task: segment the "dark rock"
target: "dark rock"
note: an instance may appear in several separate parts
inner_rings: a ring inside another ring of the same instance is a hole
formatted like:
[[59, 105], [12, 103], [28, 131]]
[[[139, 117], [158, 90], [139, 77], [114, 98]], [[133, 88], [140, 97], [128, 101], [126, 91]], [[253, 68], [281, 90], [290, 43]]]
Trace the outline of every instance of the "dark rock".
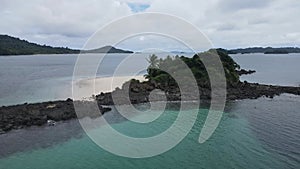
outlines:
[[70, 102], [74, 101], [70, 98], [69, 98], [65, 101]]
[[[52, 120], [59, 121], [72, 119], [77, 117], [74, 107], [73, 102], [70, 98], [65, 101], [55, 101], [40, 103], [30, 104], [26, 104], [11, 106], [6, 106], [0, 107], [0, 134], [9, 131], [13, 129], [18, 129], [35, 125], [35, 126], [39, 126], [47, 124], [47, 120]], [[98, 117], [99, 115], [98, 110], [103, 114], [106, 112], [112, 110], [108, 107], [103, 108], [99, 103], [99, 109], [95, 110], [94, 109], [95, 113], [91, 115], [87, 114], [86, 116]], [[87, 105], [90, 103], [86, 102], [83, 104]]]
[[[151, 94], [151, 101], [170, 101], [179, 101], [183, 98], [192, 100], [199, 99], [194, 91], [182, 94], [177, 86], [165, 86], [165, 87], [149, 82], [141, 82], [133, 80], [124, 84], [122, 88], [108, 93], [102, 93], [99, 95], [95, 96], [97, 107], [90, 105], [95, 105], [95, 101], [77, 101], [75, 102], [70, 99], [63, 101], [56, 101], [31, 104], [26, 104], [11, 106], [4, 106], [0, 107], [0, 134], [13, 129], [18, 129], [35, 125], [39, 126], [42, 125], [47, 124], [47, 120], [61, 121], [76, 118], [82, 118], [88, 116], [92, 118], [99, 116], [99, 109], [102, 115], [112, 109], [101, 105], [128, 104], [135, 104], [149, 102], [150, 92]], [[248, 99], [256, 99], [263, 96], [272, 98], [283, 93], [288, 93], [298, 95], [300, 95], [300, 87], [286, 87], [267, 85], [261, 85], [257, 83], [240, 82], [234, 85], [228, 85], [227, 90], [227, 100]], [[201, 100], [211, 100], [211, 89], [203, 85], [199, 87], [199, 93]], [[85, 114], [77, 115], [74, 108], [74, 104], [88, 112]], [[129, 100], [124, 96], [129, 88]], [[154, 92], [155, 96], [151, 91], [158, 89], [163, 92]]]
[[256, 72], [255, 70], [248, 70], [243, 69], [235, 71], [237, 72], [239, 76], [243, 75], [247, 75], [252, 74]]

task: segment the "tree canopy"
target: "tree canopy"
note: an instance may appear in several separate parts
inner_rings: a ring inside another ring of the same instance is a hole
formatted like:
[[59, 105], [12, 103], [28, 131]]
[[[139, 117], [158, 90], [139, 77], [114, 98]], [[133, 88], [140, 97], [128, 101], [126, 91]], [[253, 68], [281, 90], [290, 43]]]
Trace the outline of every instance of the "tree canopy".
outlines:
[[[218, 72], [214, 66], [210, 66], [209, 68], [205, 67], [201, 59], [205, 57], [210, 57], [217, 54], [219, 57], [223, 66], [228, 86], [229, 85], [234, 85], [239, 82], [239, 76], [235, 70], [240, 69], [240, 66], [223, 50], [218, 49], [216, 50], [211, 50], [202, 53], [196, 54], [192, 58], [181, 56], [168, 56], [164, 59], [160, 58], [160, 59], [155, 55], [150, 55], [148, 59], [149, 65], [145, 78], [153, 82], [162, 86], [177, 86], [176, 82], [170, 74], [182, 75], [181, 78], [187, 78], [184, 66], [179, 62], [183, 61], [189, 68], [193, 74], [199, 86], [208, 86], [210, 85], [209, 81], [209, 77], [206, 69], [210, 69], [210, 71]], [[213, 74], [218, 76], [218, 74]]]

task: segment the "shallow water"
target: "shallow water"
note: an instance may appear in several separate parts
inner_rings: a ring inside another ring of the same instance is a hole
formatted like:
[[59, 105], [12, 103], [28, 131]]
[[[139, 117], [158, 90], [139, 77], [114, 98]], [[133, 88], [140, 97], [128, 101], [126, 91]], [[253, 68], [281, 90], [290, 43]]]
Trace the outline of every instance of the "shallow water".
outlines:
[[[77, 54], [62, 54], [60, 55], [43, 55], [9, 56], [0, 56], [0, 105], [9, 105], [26, 103], [31, 103], [54, 100], [65, 99], [72, 96], [72, 78], [74, 69], [78, 56]], [[102, 61], [102, 63], [97, 72], [96, 76], [102, 77], [113, 76], [114, 71], [121, 62], [130, 55], [126, 54], [108, 54]], [[146, 58], [149, 54], [136, 54], [133, 56], [137, 64], [144, 65], [147, 67], [147, 63]], [[96, 64], [87, 62], [85, 66], [88, 69]], [[85, 54], [84, 57], [93, 57], [93, 54]], [[124, 72], [125, 76], [128, 72]]]
[[[54, 127], [34, 128], [16, 131], [6, 135], [10, 136], [0, 135], [1, 145], [9, 145], [2, 148], [1, 151], [0, 168], [18, 169], [25, 168], [118, 168], [210, 168], [298, 168], [300, 165], [300, 128], [299, 123], [300, 115], [298, 111], [300, 108], [300, 97], [289, 95], [284, 95], [273, 99], [261, 98], [257, 100], [247, 100], [231, 102], [227, 104], [226, 110], [219, 126], [211, 138], [203, 144], [199, 144], [198, 140], [199, 134], [207, 114], [207, 109], [200, 109], [196, 123], [186, 138], [174, 148], [167, 152], [157, 156], [143, 159], [133, 159], [114, 155], [104, 150], [95, 144], [80, 128], [79, 124], [76, 120], [61, 123]], [[115, 129], [129, 136], [142, 137], [152, 136], [166, 129], [172, 124], [178, 113], [175, 109], [169, 109], [155, 122], [143, 125], [131, 122], [123, 119], [118, 119], [117, 112], [107, 113], [105, 117]], [[187, 113], [193, 110], [186, 110]], [[40, 134], [38, 138], [36, 133]]]
[[[106, 151], [95, 144], [83, 131], [78, 121], [72, 120], [58, 123], [55, 127], [34, 127], [10, 132], [0, 136], [0, 169], [51, 168], [79, 169], [86, 168], [222, 168], [300, 168], [300, 97], [285, 94], [273, 99], [261, 98], [254, 100], [245, 100], [228, 102], [220, 124], [211, 138], [201, 145], [198, 141], [199, 134], [208, 112], [204, 107], [200, 109], [196, 123], [185, 139], [174, 148], [158, 156], [142, 159], [134, 159], [117, 156]], [[25, 102], [35, 102], [47, 100], [65, 99], [71, 95], [71, 86], [72, 75], [77, 55], [43, 55], [41, 56], [24, 56], [0, 57], [0, 105], [17, 104]], [[289, 85], [297, 85], [299, 79], [296, 73], [300, 71], [299, 62], [299, 55], [264, 55], [234, 55], [233, 57], [244, 69], [257, 69], [257, 74], [242, 76], [243, 80], [270, 84]], [[133, 123], [119, 116], [117, 112], [113, 111], [104, 115], [115, 129], [129, 136], [144, 137], [151, 136], [163, 131], [172, 124], [178, 113], [172, 106], [158, 119], [152, 123], [144, 125]], [[114, 55], [106, 60], [107, 72], [98, 73], [99, 76], [110, 76], [109, 71], [127, 56], [121, 55]], [[138, 61], [146, 65], [145, 55]], [[273, 64], [265, 65], [272, 60]], [[99, 130], [103, 129], [100, 125]]]

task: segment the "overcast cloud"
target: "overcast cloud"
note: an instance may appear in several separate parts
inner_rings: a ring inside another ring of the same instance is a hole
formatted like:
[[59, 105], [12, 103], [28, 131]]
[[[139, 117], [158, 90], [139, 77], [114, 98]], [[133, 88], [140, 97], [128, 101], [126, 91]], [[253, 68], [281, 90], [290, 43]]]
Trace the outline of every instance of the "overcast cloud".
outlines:
[[[212, 0], [208, 1], [196, 0], [190, 0], [186, 1], [178, 0], [86, 0], [32, 0], [28, 1], [18, 0], [0, 0], [0, 33], [19, 37], [31, 41], [42, 44], [47, 44], [55, 46], [66, 46], [74, 48], [81, 48], [89, 37], [102, 26], [118, 18], [138, 12], [160, 12], [173, 15], [180, 17], [197, 26], [212, 42], [215, 47], [234, 48], [238, 47], [259, 46], [300, 46], [300, 19], [299, 21], [300, 0]], [[127, 48], [138, 50], [144, 48], [138, 44], [128, 43]], [[163, 42], [157, 42], [160, 47], [164, 45], [168, 48], [171, 44], [159, 44]], [[136, 38], [144, 42], [147, 38]], [[125, 27], [130, 29], [130, 25]]]

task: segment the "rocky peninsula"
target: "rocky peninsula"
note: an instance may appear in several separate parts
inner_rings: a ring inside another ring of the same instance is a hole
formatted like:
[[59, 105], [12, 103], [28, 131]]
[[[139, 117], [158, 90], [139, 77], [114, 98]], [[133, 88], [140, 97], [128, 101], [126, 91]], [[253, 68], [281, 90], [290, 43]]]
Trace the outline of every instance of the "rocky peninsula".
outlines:
[[[77, 117], [74, 107], [73, 99], [68, 99], [64, 101], [53, 101], [40, 103], [28, 104], [27, 103], [19, 105], [8, 106], [4, 106], [0, 107], [0, 134], [6, 133], [8, 131], [15, 129], [19, 129], [31, 126], [39, 126], [47, 124], [48, 121], [60, 121], [67, 120], [75, 118], [83, 118], [81, 117]], [[91, 102], [87, 101], [77, 101], [76, 105], [77, 103], [86, 108], [90, 110], [92, 106], [90, 106]], [[103, 114], [112, 109], [108, 107], [104, 107], [98, 104], [100, 112]], [[94, 114], [89, 113], [87, 116], [97, 117], [99, 110], [92, 110], [88, 112], [94, 112]]]
[[[188, 97], [192, 100], [199, 99], [195, 97], [200, 95], [200, 100], [211, 100], [211, 92], [209, 78], [201, 60], [201, 55], [210, 55], [211, 50], [205, 53], [197, 54], [193, 58], [189, 58], [182, 56], [168, 57], [164, 59], [158, 59], [155, 55], [151, 55], [148, 60], [150, 65], [145, 76], [147, 80], [142, 82], [133, 79], [123, 84], [122, 88], [116, 88], [114, 91], [100, 94], [95, 97], [94, 101], [74, 101], [70, 99], [63, 101], [55, 101], [40, 103], [5, 106], [0, 107], [0, 135], [11, 130], [25, 128], [25, 127], [45, 125], [49, 120], [60, 121], [76, 118], [81, 118], [86, 116], [95, 117], [99, 116], [98, 110], [92, 110], [90, 105], [96, 102], [101, 113], [103, 114], [111, 110], [110, 106], [115, 104], [113, 97], [118, 99], [118, 104], [134, 104], [145, 103], [150, 101], [161, 101], [166, 99], [168, 101], [181, 101], [181, 95], [177, 82], [165, 72], [159, 70], [159, 66], [167, 64], [170, 69], [176, 70], [176, 64], [177, 59], [184, 61], [192, 71], [197, 81], [198, 88], [199, 93], [194, 95], [190, 94]], [[254, 73], [256, 71], [247, 71], [240, 68], [227, 53], [221, 50], [216, 50], [223, 64], [227, 82], [227, 100], [254, 99], [265, 96], [266, 97], [272, 98], [283, 93], [287, 93], [296, 95], [300, 95], [300, 87], [291, 87], [264, 85], [255, 83], [241, 82], [239, 79], [240, 76], [246, 74]], [[81, 117], [77, 117], [74, 107], [74, 102], [82, 107], [87, 109], [89, 113]], [[155, 89], [159, 89], [160, 93], [156, 93], [154, 98], [149, 97]], [[129, 100], [125, 97], [129, 94]]]

